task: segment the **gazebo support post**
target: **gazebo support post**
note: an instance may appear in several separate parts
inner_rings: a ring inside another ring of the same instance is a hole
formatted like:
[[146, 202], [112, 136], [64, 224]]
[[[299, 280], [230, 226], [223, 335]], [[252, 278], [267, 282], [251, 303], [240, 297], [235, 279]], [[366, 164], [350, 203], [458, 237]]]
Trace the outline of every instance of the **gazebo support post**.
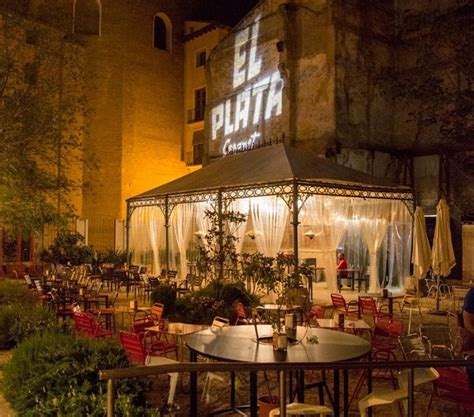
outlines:
[[299, 255], [298, 244], [299, 246], [298, 237], [299, 214], [298, 199], [298, 183], [296, 179], [293, 180], [292, 197], [292, 215], [293, 217], [292, 221], [293, 229], [293, 249], [295, 260], [295, 273], [297, 277], [299, 270]]
[[130, 265], [131, 261], [131, 255], [129, 249], [129, 236], [130, 220], [132, 212], [130, 207], [130, 203], [127, 201], [126, 219], [125, 226], [126, 229], [125, 246], [127, 257], [127, 261]]
[[169, 207], [169, 197], [167, 194], [165, 197], [165, 208], [164, 212], [165, 218], [165, 241], [166, 263], [166, 273], [168, 273], [169, 269], [170, 262], [169, 261], [169, 230], [170, 226], [169, 221], [170, 216]]
[[218, 234], [219, 256], [219, 274], [218, 272], [219, 281], [222, 281], [224, 276], [224, 248], [223, 250], [224, 239], [223, 232], [224, 234], [223, 215], [222, 189], [219, 189], [217, 193], [217, 199], [218, 221], [218, 229], [219, 233]]

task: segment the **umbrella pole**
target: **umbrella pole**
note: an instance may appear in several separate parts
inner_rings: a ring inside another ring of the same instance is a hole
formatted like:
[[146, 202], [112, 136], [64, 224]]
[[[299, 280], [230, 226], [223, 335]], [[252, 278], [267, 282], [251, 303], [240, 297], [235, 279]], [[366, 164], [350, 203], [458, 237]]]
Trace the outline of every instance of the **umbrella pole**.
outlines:
[[429, 314], [438, 315], [447, 315], [448, 312], [443, 310], [440, 310], [440, 275], [437, 275], [436, 286], [436, 305], [435, 309], [429, 312]]
[[441, 276], [437, 275], [437, 279], [436, 298], [436, 311], [439, 311], [440, 303], [440, 277]]

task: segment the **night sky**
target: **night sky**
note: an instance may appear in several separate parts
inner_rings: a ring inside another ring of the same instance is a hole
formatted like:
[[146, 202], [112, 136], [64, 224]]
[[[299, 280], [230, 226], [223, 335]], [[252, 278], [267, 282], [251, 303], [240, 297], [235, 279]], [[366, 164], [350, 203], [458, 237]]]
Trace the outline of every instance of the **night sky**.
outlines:
[[258, 0], [190, 0], [190, 14], [187, 18], [191, 19], [217, 22], [230, 26], [234, 26], [242, 17], [258, 3]]

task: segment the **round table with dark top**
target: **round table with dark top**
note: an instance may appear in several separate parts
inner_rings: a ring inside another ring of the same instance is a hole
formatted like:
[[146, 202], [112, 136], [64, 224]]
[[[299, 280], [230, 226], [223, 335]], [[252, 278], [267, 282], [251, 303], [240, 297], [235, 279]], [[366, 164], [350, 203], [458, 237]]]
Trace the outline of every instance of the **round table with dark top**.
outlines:
[[[371, 349], [370, 343], [366, 340], [354, 335], [338, 331], [316, 328], [298, 327], [296, 334], [297, 343], [289, 343], [286, 354], [274, 351], [271, 343], [257, 342], [255, 326], [251, 325], [243, 325], [215, 329], [210, 328], [186, 337], [186, 344], [191, 352], [191, 359], [195, 360], [197, 355], [201, 355], [218, 360], [229, 361], [268, 363], [289, 362], [300, 363], [304, 362], [311, 363], [329, 363], [361, 358], [369, 353]], [[272, 330], [271, 325], [258, 325], [257, 329], [259, 338], [268, 338], [271, 342]], [[251, 386], [251, 417], [257, 415], [256, 398], [256, 392], [252, 393], [257, 388]], [[191, 397], [191, 410], [197, 409], [197, 393], [195, 398]], [[279, 380], [285, 384], [284, 373]], [[338, 403], [335, 409], [335, 414], [339, 413]], [[317, 343], [310, 343], [313, 338], [316, 337]]]

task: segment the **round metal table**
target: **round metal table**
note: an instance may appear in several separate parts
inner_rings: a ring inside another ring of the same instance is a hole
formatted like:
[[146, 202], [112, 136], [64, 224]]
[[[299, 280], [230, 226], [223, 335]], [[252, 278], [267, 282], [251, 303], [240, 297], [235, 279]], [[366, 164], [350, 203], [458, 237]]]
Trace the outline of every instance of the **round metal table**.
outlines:
[[[297, 327], [296, 339], [300, 342], [288, 345], [287, 353], [275, 351], [270, 343], [257, 343], [256, 338], [255, 325], [243, 325], [212, 329], [207, 329], [186, 337], [186, 344], [191, 352], [191, 359], [195, 361], [197, 354], [223, 361], [230, 361], [268, 363], [289, 362], [300, 363], [304, 362], [311, 363], [330, 363], [360, 358], [368, 354], [372, 348], [368, 341], [357, 336], [338, 331], [316, 328]], [[270, 325], [257, 325], [258, 336], [272, 338], [272, 329]], [[251, 392], [251, 415], [256, 417], [256, 401], [254, 405]], [[197, 393], [195, 398], [191, 397], [191, 408], [197, 407]], [[281, 371], [280, 384], [285, 384], [285, 374]], [[310, 343], [309, 338], [316, 336], [318, 343]], [[338, 400], [335, 409], [335, 414], [339, 413]], [[280, 392], [285, 392], [286, 388], [280, 386]], [[251, 390], [257, 388], [251, 386]]]

